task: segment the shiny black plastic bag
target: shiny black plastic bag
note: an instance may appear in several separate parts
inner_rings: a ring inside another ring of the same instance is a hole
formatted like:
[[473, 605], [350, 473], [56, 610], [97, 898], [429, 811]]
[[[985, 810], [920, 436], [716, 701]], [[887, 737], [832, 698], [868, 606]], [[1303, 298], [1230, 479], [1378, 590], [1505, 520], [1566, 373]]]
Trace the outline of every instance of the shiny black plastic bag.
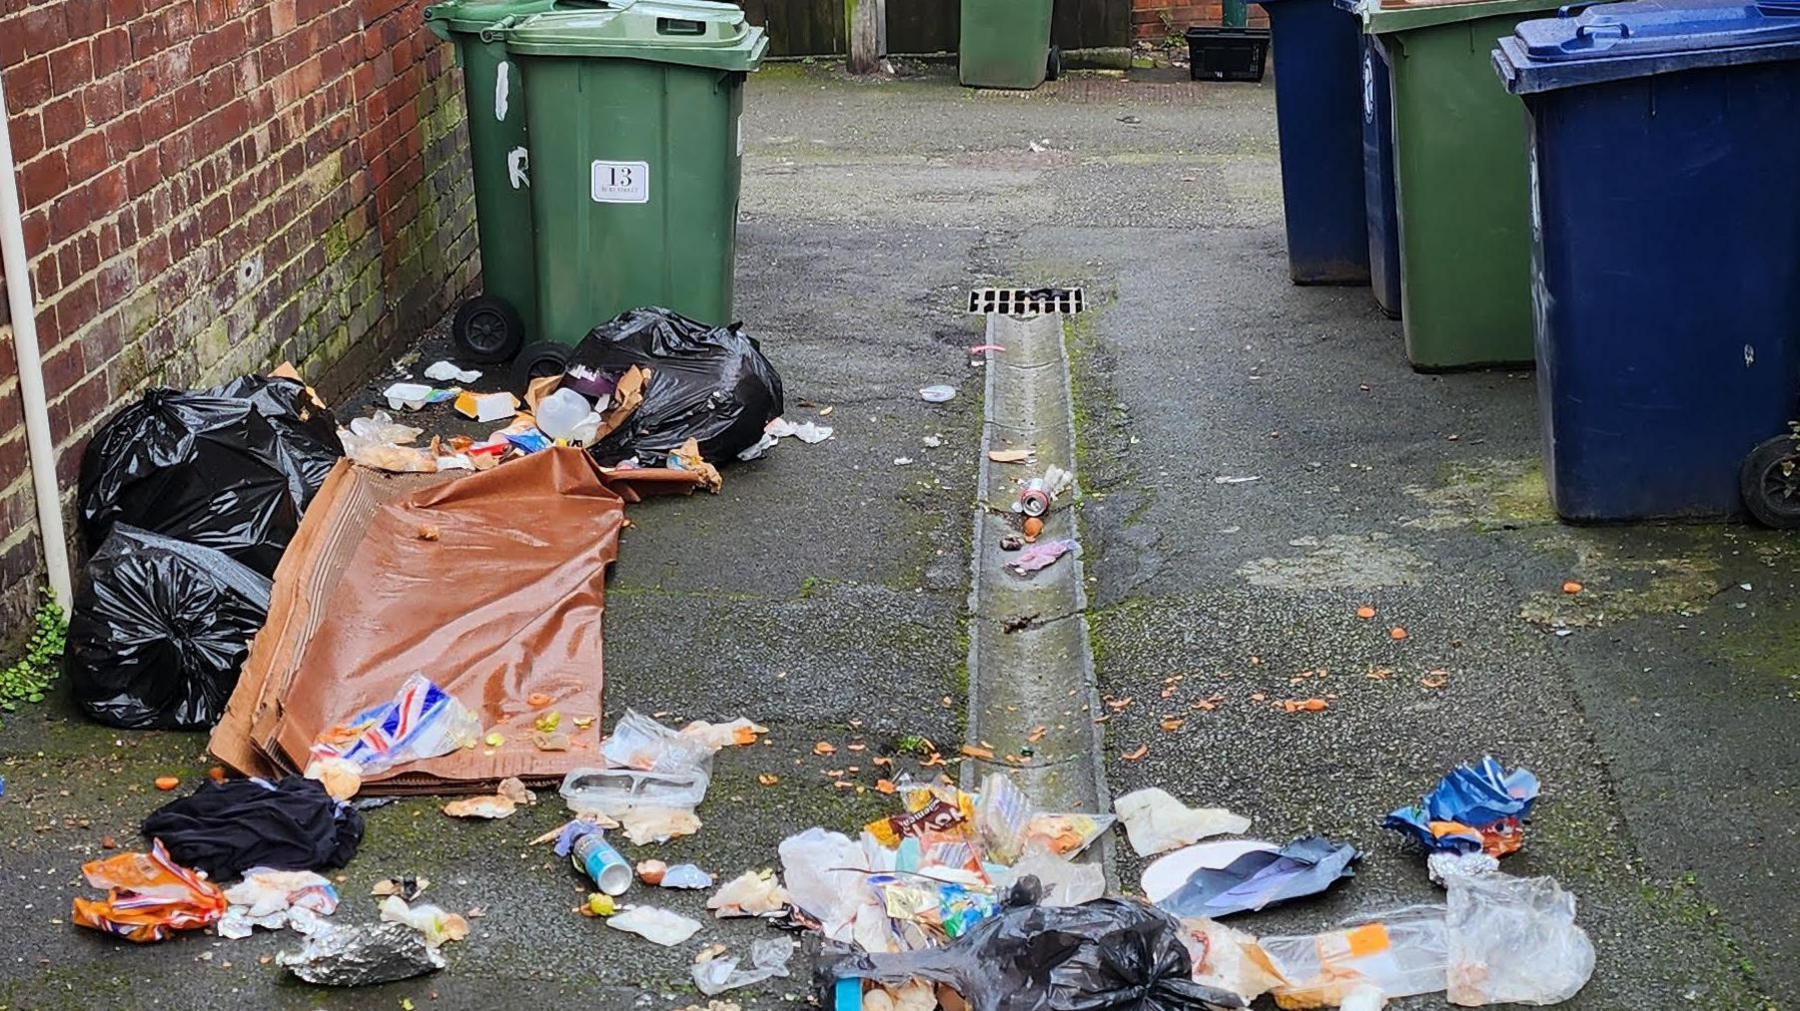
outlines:
[[712, 328], [661, 307], [633, 309], [592, 330], [575, 350], [569, 364], [604, 374], [616, 374], [635, 364], [652, 370], [642, 403], [621, 426], [589, 449], [596, 459], [607, 465], [635, 455], [644, 465], [658, 465], [688, 438], [696, 438], [702, 458], [711, 464], [726, 464], [760, 440], [767, 423], [780, 416], [784, 408], [781, 380], [755, 339], [742, 332], [741, 324]]
[[117, 522], [219, 550], [265, 575], [271, 575], [305, 508], [342, 452], [333, 415], [312, 402], [303, 384], [291, 379], [247, 375], [215, 389], [194, 391], [155, 389], [116, 413], [99, 430], [84, 454], [79, 484], [79, 517], [88, 549], [97, 549]]
[[1191, 957], [1182, 940], [1182, 926], [1174, 917], [1145, 903], [1132, 899], [1101, 898], [1072, 907], [1037, 906], [1038, 880], [1028, 875], [1016, 885], [1004, 909], [944, 948], [889, 954], [853, 953], [841, 950], [821, 956], [818, 973], [822, 982], [853, 977], [897, 984], [913, 979], [948, 984], [962, 996], [972, 1011], [1190, 1011], [1244, 1008], [1243, 998], [1193, 981]]
[[90, 717], [109, 725], [137, 729], [203, 729], [218, 721], [236, 684], [250, 641], [267, 619], [271, 581], [220, 552], [119, 524], [90, 560], [85, 584], [75, 597], [63, 665], [76, 700]]

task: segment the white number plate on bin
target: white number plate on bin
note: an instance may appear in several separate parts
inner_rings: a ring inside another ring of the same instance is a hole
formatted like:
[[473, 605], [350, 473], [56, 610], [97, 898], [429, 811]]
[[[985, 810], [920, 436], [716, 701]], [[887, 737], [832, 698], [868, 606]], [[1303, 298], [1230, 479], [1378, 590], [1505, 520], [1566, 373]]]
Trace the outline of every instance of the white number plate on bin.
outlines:
[[649, 167], [646, 161], [608, 161], [596, 160], [592, 163], [591, 176], [591, 196], [594, 201], [608, 203], [647, 203], [649, 199]]

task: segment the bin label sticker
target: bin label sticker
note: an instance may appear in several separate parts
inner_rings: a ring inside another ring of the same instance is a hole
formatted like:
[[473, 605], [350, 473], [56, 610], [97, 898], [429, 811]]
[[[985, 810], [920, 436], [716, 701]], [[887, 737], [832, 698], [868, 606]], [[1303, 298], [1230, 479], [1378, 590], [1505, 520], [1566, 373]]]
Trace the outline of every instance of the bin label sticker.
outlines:
[[1372, 124], [1375, 119], [1375, 73], [1371, 54], [1365, 50], [1362, 62], [1362, 85], [1363, 112], [1365, 122]]
[[649, 164], [643, 161], [616, 161], [594, 160], [591, 169], [591, 195], [594, 202], [643, 204], [649, 202]]
[[736, 123], [736, 153], [737, 157], [741, 158], [744, 151], [743, 126], [741, 116], [739, 116]]

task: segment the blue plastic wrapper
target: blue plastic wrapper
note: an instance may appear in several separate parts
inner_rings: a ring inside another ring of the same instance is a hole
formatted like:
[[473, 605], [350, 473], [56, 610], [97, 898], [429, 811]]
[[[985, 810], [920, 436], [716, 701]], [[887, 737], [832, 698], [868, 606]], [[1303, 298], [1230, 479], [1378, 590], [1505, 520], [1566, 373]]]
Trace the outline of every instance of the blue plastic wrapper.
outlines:
[[530, 454], [549, 448], [555, 443], [535, 427], [519, 432], [508, 432], [502, 433], [505, 440], [525, 453]]
[[1403, 833], [1429, 851], [1464, 853], [1484, 851], [1496, 857], [1518, 850], [1522, 844], [1522, 821], [1528, 818], [1540, 788], [1537, 776], [1522, 768], [1508, 772], [1490, 755], [1476, 765], [1462, 765], [1448, 773], [1424, 799], [1424, 803], [1395, 810], [1383, 820], [1383, 826]]

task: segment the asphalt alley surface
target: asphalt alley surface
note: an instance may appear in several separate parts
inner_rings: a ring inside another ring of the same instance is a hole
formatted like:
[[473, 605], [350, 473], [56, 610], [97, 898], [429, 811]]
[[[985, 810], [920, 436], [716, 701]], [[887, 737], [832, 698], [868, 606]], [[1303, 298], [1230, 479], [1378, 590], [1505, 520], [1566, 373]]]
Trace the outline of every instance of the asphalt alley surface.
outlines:
[[[814, 447], [787, 441], [764, 462], [727, 469], [724, 494], [638, 506], [609, 590], [606, 720], [631, 707], [676, 718], [752, 716], [772, 728], [771, 744], [721, 754], [699, 835], [654, 850], [725, 877], [773, 862], [780, 838], [815, 824], [848, 831], [882, 810], [872, 757], [915, 768], [922, 737], [952, 751], [961, 734], [969, 535], [982, 385], [962, 353], [981, 329], [957, 310], [971, 284], [1084, 284], [1095, 307], [1071, 326], [1093, 648], [1103, 694], [1132, 701], [1105, 723], [1108, 779], [1115, 795], [1146, 784], [1248, 815], [1269, 839], [1324, 830], [1366, 850], [1357, 879], [1325, 898], [1236, 921], [1256, 933], [1318, 930], [1342, 916], [1433, 899], [1421, 862], [1375, 827], [1381, 813], [1416, 798], [1446, 767], [1489, 751], [1539, 772], [1546, 793], [1513, 872], [1551, 873], [1578, 894], [1601, 964], [1574, 1008], [1783, 1006], [1798, 1001], [1794, 721], [1800, 621], [1794, 539], [1735, 527], [1563, 528], [1543, 508], [1531, 380], [1520, 373], [1417, 377], [1404, 366], [1397, 326], [1378, 317], [1363, 289], [1295, 289], [1286, 280], [1271, 87], [1069, 79], [1027, 96], [962, 91], [947, 76], [858, 84], [822, 68], [775, 67], [758, 74], [748, 90], [738, 308], [784, 374], [793, 418], [833, 424], [837, 438]], [[685, 966], [702, 943], [754, 940], [756, 924], [720, 924], [668, 951], [572, 914], [583, 888], [568, 867], [523, 843], [560, 820], [555, 798], [501, 823], [452, 823], [422, 800], [371, 811], [363, 854], [344, 872], [342, 922], [374, 918], [369, 883], [395, 873], [424, 873], [445, 907], [486, 911], [437, 977], [344, 994], [297, 986], [259, 958], [295, 944], [285, 935], [125, 947], [67, 925], [68, 902], [104, 834], [130, 845], [161, 773], [201, 774], [202, 736], [107, 732], [52, 704], [1, 726], [0, 1007], [232, 1007], [483, 1008], [571, 998], [602, 1010], [694, 1004]], [[792, 1007], [806, 987], [799, 978], [729, 995], [747, 1008]], [[918, 386], [953, 382], [962, 394], [944, 407], [919, 402]], [[1285, 715], [1272, 700], [1328, 696], [1325, 712]], [[632, 893], [692, 915], [701, 898]], [[1139, 867], [1122, 844], [1121, 881], [1135, 883]], [[1576, 598], [1556, 590], [1569, 577], [1589, 588]]]

